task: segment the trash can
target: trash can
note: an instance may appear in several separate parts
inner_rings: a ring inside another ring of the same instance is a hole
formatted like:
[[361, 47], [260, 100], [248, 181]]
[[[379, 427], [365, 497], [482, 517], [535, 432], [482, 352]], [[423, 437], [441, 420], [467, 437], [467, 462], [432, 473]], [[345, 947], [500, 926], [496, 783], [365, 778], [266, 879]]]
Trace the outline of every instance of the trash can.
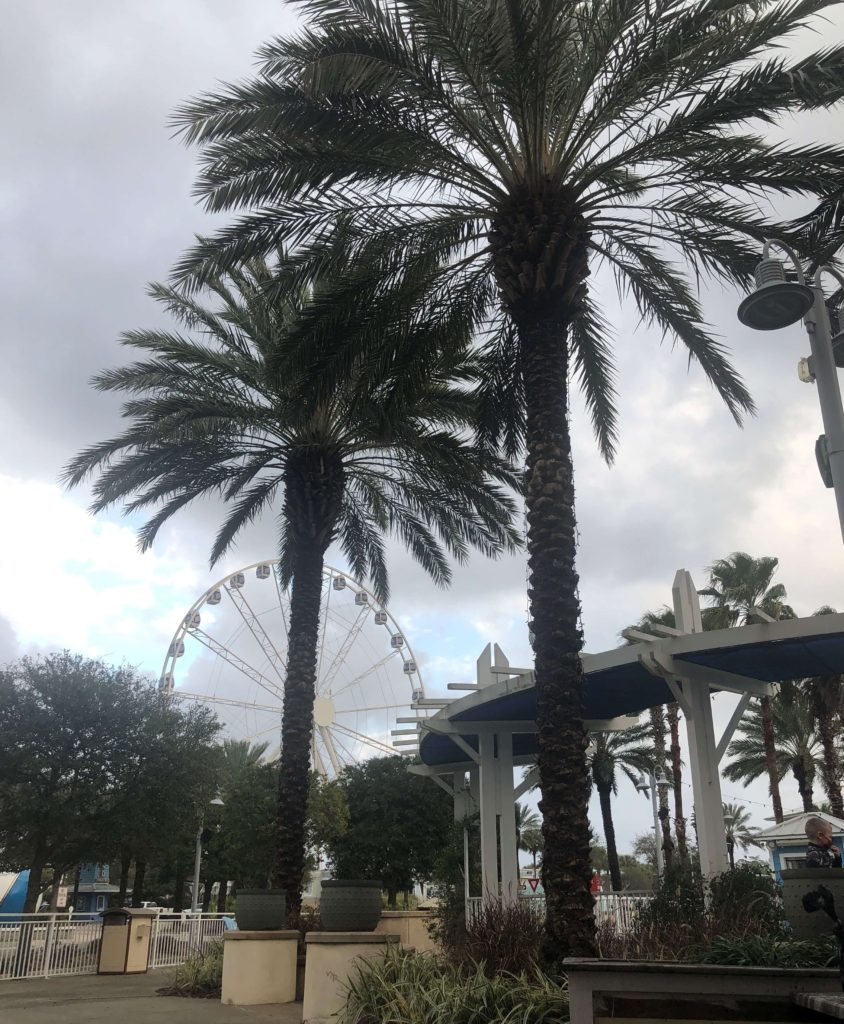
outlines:
[[118, 908], [111, 908], [102, 912], [103, 924], [97, 974], [125, 974], [146, 973], [148, 969], [152, 923], [158, 912], [152, 909]]

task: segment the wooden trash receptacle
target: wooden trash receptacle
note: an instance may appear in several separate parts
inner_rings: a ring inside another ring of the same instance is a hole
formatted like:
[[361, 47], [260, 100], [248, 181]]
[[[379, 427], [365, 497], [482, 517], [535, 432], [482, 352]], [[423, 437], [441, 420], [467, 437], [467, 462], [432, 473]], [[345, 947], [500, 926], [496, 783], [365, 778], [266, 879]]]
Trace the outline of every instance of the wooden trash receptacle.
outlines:
[[97, 973], [103, 975], [147, 973], [153, 920], [157, 914], [157, 910], [128, 908], [112, 908], [102, 912], [103, 926], [98, 963]]

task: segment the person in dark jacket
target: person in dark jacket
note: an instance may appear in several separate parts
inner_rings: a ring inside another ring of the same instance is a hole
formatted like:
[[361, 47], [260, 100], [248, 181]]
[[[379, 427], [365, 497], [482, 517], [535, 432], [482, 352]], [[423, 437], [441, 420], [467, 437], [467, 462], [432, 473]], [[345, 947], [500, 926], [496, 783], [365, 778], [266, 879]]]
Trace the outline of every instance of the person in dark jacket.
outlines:
[[806, 858], [806, 866], [812, 868], [841, 868], [842, 864], [841, 854], [838, 848], [833, 844], [832, 826], [822, 818], [813, 816], [807, 819], [805, 826], [806, 835], [809, 840], [809, 847]]

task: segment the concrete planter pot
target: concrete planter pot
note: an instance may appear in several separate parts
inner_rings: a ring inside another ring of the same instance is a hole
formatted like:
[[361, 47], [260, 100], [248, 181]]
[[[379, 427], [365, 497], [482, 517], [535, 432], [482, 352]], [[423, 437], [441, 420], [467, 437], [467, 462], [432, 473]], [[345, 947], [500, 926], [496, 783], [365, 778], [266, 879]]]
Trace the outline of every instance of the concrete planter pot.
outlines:
[[323, 880], [320, 901], [320, 920], [322, 930], [332, 932], [370, 932], [375, 930], [382, 912], [382, 900], [381, 896], [382, 884], [381, 880]]
[[844, 920], [844, 868], [800, 868], [783, 870], [781, 874], [783, 882], [783, 900], [786, 917], [796, 939], [811, 939], [821, 936], [831, 936], [833, 923], [823, 911], [817, 911], [811, 914], [805, 911], [802, 904], [802, 897], [822, 885], [830, 891], [835, 901], [836, 912]]
[[235, 917], [239, 931], [257, 931], [284, 930], [286, 926], [286, 898], [284, 890], [276, 889], [241, 889], [237, 891], [235, 906]]

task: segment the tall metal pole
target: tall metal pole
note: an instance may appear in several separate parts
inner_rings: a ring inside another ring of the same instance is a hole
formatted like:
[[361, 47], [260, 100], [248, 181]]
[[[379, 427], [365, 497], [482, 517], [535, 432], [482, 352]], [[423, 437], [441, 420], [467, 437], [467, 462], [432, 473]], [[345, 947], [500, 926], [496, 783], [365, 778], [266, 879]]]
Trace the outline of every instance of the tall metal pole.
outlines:
[[654, 824], [655, 848], [656, 852], [657, 874], [658, 879], [661, 880], [664, 873], [664, 862], [663, 853], [660, 840], [661, 836], [661, 830], [658, 812], [658, 800], [656, 778], [652, 771], [649, 777]]
[[815, 298], [814, 305], [803, 319], [810, 341], [814, 374], [818, 393], [841, 532], [844, 539], [844, 411], [832, 344], [831, 328], [818, 272], [811, 286]]
[[191, 907], [192, 913], [197, 913], [199, 906], [199, 879], [201, 868], [202, 847], [201, 840], [203, 828], [203, 820], [200, 818], [196, 839], [195, 852], [194, 875], [192, 887], [192, 894]]

